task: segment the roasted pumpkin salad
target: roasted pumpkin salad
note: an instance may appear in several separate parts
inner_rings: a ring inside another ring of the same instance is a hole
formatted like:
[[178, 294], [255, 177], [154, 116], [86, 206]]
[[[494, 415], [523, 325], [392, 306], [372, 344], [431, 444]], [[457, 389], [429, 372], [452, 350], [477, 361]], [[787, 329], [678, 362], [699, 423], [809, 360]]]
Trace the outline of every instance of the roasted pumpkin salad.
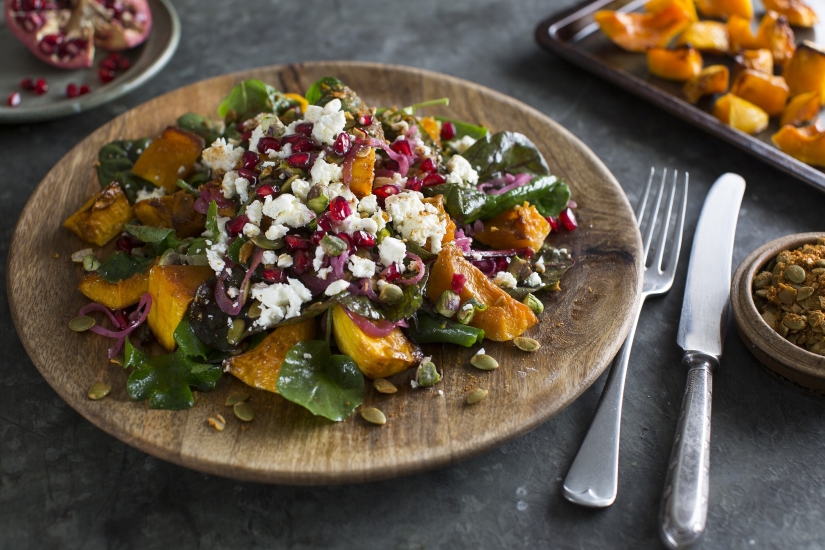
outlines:
[[242, 81], [218, 106], [219, 121], [189, 112], [158, 136], [112, 142], [101, 149], [97, 171], [102, 189], [63, 223], [81, 239], [101, 247], [114, 240], [117, 249], [103, 259], [89, 247], [72, 255], [87, 271], [78, 288], [90, 301], [70, 324], [74, 331], [88, 330], [113, 340], [108, 357], [130, 371], [127, 394], [156, 408], [181, 409], [194, 405], [192, 388], [209, 392], [226, 371], [252, 387], [273, 392], [331, 420], [344, 420], [364, 399], [365, 378], [381, 379], [417, 366], [415, 385], [434, 385], [441, 377], [418, 344], [447, 343], [469, 347], [485, 339], [508, 342], [536, 324], [544, 306], [536, 293], [559, 289], [559, 279], [572, 262], [567, 250], [554, 248], [546, 239], [552, 233], [576, 228], [569, 186], [551, 174], [541, 154], [526, 136], [511, 132], [495, 133], [466, 122], [416, 115], [422, 107], [448, 103], [442, 99], [402, 108], [369, 108], [348, 86], [327, 76], [312, 85], [304, 96], [282, 93], [257, 80]]

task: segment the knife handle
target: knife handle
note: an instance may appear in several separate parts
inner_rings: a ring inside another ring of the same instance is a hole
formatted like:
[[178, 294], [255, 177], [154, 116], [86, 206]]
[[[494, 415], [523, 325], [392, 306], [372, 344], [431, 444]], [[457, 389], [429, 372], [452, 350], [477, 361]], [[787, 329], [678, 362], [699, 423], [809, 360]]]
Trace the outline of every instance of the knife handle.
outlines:
[[700, 353], [686, 352], [682, 364], [689, 368], [687, 383], [665, 483], [660, 514], [660, 534], [667, 547], [675, 549], [685, 548], [698, 541], [705, 529], [708, 506], [711, 417], [712, 374], [719, 362], [713, 357]]

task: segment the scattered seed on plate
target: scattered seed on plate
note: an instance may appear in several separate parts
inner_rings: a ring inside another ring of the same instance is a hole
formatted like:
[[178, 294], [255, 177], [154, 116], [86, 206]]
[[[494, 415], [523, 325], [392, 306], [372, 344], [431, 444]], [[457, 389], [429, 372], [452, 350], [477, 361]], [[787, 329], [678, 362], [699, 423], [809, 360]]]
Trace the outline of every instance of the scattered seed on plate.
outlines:
[[475, 354], [470, 360], [471, 364], [476, 368], [481, 370], [488, 371], [494, 370], [499, 367], [499, 363], [492, 357], [488, 355], [484, 354]]
[[369, 407], [361, 410], [361, 415], [363, 419], [370, 423], [378, 425], [382, 425], [386, 424], [386, 417], [383, 412], [376, 408], [372, 407]]
[[88, 389], [87, 395], [90, 399], [94, 400], [98, 400], [102, 399], [108, 395], [111, 390], [111, 386], [102, 382], [97, 382]]
[[253, 420], [255, 416], [254, 410], [250, 404], [246, 401], [240, 401], [233, 406], [233, 410], [236, 417], [241, 420], [245, 422], [249, 422]]
[[249, 399], [249, 395], [245, 393], [241, 392], [232, 392], [227, 398], [225, 404], [227, 406], [233, 406], [238, 403], [246, 401]]
[[527, 337], [518, 337], [513, 339], [513, 341], [517, 348], [523, 351], [528, 352], [533, 352], [538, 350], [542, 346], [537, 340]]
[[208, 418], [207, 422], [217, 431], [223, 431], [225, 427], [226, 421], [224, 417], [220, 414], [216, 414], [216, 417], [212, 417]]
[[393, 394], [398, 391], [396, 386], [391, 382], [383, 378], [376, 378], [373, 383], [374, 387], [379, 393], [386, 394]]
[[86, 316], [79, 316], [72, 319], [69, 323], [69, 327], [72, 331], [79, 332], [84, 332], [90, 329], [95, 325], [95, 321], [92, 317]]
[[470, 392], [467, 397], [466, 402], [471, 405], [477, 403], [482, 400], [486, 398], [489, 392], [485, 389], [479, 388]]
[[92, 248], [87, 248], [76, 251], [71, 256], [72, 262], [78, 263], [82, 263], [84, 259], [87, 255], [93, 254]]

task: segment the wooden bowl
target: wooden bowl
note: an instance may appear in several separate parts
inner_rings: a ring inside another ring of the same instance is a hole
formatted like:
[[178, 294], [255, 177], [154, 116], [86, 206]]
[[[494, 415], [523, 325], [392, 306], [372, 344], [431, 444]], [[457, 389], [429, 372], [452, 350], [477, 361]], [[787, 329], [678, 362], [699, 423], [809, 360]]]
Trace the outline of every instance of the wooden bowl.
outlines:
[[752, 296], [752, 282], [755, 275], [773, 258], [782, 250], [796, 249], [805, 244], [813, 244], [824, 232], [816, 232], [791, 235], [774, 240], [762, 246], [746, 257], [737, 269], [733, 277], [731, 296], [732, 309], [740, 336], [763, 367], [772, 375], [782, 381], [806, 392], [821, 397], [825, 397], [825, 356], [817, 355], [797, 346], [786, 340], [764, 322], [755, 305]]

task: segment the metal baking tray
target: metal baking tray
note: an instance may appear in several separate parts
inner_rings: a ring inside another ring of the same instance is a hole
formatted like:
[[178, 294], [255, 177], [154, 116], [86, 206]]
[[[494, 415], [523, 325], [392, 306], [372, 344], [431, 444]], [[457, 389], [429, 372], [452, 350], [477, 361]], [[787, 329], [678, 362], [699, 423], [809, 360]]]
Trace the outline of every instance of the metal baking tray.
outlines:
[[[683, 100], [682, 84], [663, 80], [648, 74], [645, 54], [626, 52], [611, 42], [600, 30], [593, 17], [596, 11], [606, 9], [627, 12], [642, 10], [646, 0], [589, 0], [552, 16], [540, 23], [536, 29], [536, 40], [545, 49], [617, 85], [688, 122], [825, 192], [825, 171], [805, 164], [782, 152], [771, 143], [770, 136], [779, 129], [778, 117], [772, 117], [768, 129], [754, 136], [736, 130], [718, 121], [711, 113], [714, 98], [705, 97], [695, 106]], [[793, 28], [797, 43], [807, 40], [825, 44], [825, 0], [806, 0], [819, 15], [820, 21], [814, 29]], [[703, 54], [705, 65], [724, 64], [732, 68], [732, 57]], [[755, 3], [756, 20], [760, 20], [764, 10]]]

